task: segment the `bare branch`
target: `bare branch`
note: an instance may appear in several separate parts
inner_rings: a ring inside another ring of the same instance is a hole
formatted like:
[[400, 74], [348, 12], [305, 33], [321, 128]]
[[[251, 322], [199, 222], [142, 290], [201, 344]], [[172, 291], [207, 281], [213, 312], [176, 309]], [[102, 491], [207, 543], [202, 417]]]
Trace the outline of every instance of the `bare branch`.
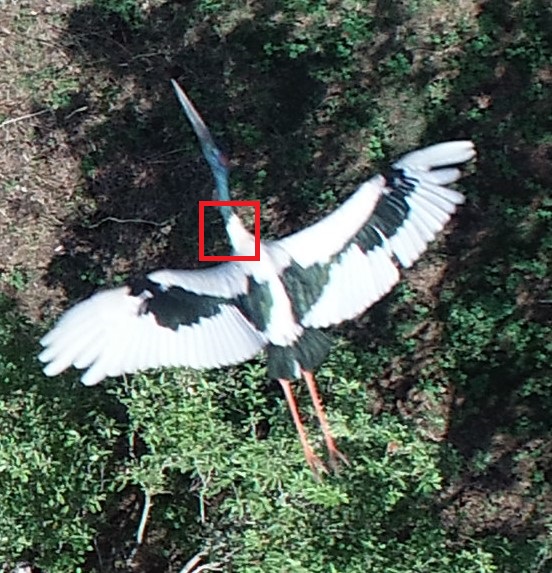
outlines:
[[42, 115], [51, 111], [50, 109], [44, 109], [37, 112], [32, 113], [17, 117], [5, 120], [0, 124], [0, 129], [8, 125], [12, 124], [29, 119]]

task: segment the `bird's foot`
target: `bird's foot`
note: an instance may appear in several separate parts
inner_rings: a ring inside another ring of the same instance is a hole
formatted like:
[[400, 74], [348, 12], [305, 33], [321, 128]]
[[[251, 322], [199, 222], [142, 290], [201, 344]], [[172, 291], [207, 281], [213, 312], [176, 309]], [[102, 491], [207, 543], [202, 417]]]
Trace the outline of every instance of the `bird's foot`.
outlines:
[[325, 474], [330, 474], [326, 466], [322, 460], [315, 454], [313, 450], [309, 446], [309, 449], [304, 451], [305, 457], [307, 462], [316, 481], [321, 481], [322, 475]]
[[348, 459], [342, 452], [338, 450], [336, 446], [332, 444], [333, 445], [328, 447], [329, 461], [329, 465], [334, 473], [339, 473], [340, 467], [340, 462], [347, 466], [351, 465]]

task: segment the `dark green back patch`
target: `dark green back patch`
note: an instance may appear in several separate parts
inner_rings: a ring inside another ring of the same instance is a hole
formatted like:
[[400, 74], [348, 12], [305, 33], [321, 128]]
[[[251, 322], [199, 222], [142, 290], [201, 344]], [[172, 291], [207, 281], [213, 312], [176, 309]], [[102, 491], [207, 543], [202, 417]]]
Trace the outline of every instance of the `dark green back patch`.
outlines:
[[165, 289], [159, 284], [147, 279], [135, 280], [130, 284], [131, 294], [137, 296], [146, 291], [152, 296], [144, 301], [142, 312], [145, 314], [151, 312], [159, 325], [176, 331], [180, 325], [189, 326], [198, 323], [201, 318], [209, 318], [221, 312], [221, 305], [231, 303], [227, 299], [205, 295], [200, 295], [186, 290], [180, 287], [172, 286]]
[[273, 307], [273, 299], [267, 282], [259, 283], [249, 276], [247, 293], [237, 297], [236, 301], [236, 305], [242, 313], [259, 331], [264, 332], [268, 325]]
[[284, 270], [281, 279], [292, 304], [293, 311], [297, 319], [301, 320], [319, 298], [329, 279], [331, 263], [323, 264], [316, 263], [305, 269], [294, 261], [292, 264]]
[[323, 362], [329, 352], [331, 345], [331, 340], [324, 332], [314, 329], [305, 329], [302, 335], [292, 346], [284, 347], [270, 344], [267, 348], [268, 366], [268, 374], [270, 378], [281, 379], [294, 379], [298, 374], [295, 369], [296, 361], [301, 368], [312, 372]]

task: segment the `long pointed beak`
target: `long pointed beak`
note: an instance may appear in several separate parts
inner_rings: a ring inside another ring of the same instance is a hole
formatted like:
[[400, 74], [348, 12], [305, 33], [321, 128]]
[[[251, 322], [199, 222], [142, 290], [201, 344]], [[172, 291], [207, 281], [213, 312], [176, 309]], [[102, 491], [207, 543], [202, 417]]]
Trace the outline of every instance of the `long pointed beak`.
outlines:
[[215, 181], [216, 189], [218, 200], [225, 201], [230, 200], [228, 185], [228, 174], [229, 164], [227, 159], [220, 151], [216, 145], [208, 129], [200, 115], [184, 91], [173, 78], [171, 82], [180, 103], [196, 134], [201, 145], [203, 154], [209, 165]]
[[184, 91], [174, 79], [171, 79], [171, 82], [179, 101], [197, 136], [202, 146], [209, 146], [216, 148], [214, 141], [209, 131], [200, 115], [193, 104]]

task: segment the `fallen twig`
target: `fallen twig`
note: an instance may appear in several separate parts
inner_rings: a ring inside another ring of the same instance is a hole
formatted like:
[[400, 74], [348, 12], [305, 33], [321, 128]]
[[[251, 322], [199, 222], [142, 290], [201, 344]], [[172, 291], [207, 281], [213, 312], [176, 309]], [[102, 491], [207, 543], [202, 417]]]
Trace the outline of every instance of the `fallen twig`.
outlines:
[[12, 124], [32, 118], [38, 116], [42, 115], [50, 111], [50, 109], [44, 109], [37, 112], [32, 113], [17, 117], [5, 120], [0, 124], [0, 128], [4, 127], [8, 125]]
[[93, 229], [98, 227], [107, 222], [123, 223], [127, 223], [146, 224], [159, 227], [163, 226], [169, 223], [170, 219], [162, 222], [157, 222], [138, 218], [136, 219], [122, 219], [115, 217], [109, 216], [95, 223], [90, 224], [84, 226], [88, 229]]

